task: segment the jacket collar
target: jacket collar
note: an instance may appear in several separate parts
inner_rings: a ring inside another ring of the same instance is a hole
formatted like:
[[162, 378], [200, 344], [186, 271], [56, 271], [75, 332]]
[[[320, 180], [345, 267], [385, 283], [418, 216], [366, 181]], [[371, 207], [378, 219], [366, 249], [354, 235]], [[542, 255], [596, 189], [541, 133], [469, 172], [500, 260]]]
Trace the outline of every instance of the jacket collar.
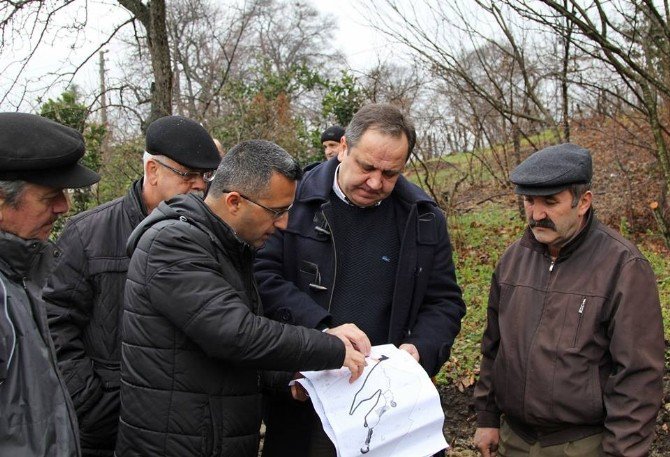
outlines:
[[[300, 182], [296, 194], [296, 201], [306, 203], [312, 201], [327, 202], [330, 198], [330, 194], [332, 190], [335, 173], [340, 162], [336, 159], [332, 159], [318, 165], [306, 173]], [[424, 192], [418, 187], [413, 185], [405, 178], [401, 175], [398, 180], [390, 197], [396, 198], [409, 204], [426, 203], [435, 206], [435, 202]]]
[[128, 191], [123, 203], [124, 209], [133, 226], [137, 226], [148, 214], [142, 198], [143, 177], [133, 182], [133, 183]]
[[201, 197], [191, 194], [177, 196], [165, 202], [161, 202], [157, 208], [134, 230], [129, 239], [127, 250], [130, 257], [143, 233], [149, 228], [162, 220], [183, 218], [197, 226], [204, 228], [227, 250], [241, 253], [252, 250], [250, 246], [239, 238], [231, 227], [210, 210]]
[[0, 272], [13, 279], [17, 280], [23, 278], [38, 279], [33, 277], [36, 272], [42, 271], [42, 255], [46, 248], [50, 243], [34, 239], [26, 240], [8, 232], [0, 231]]
[[[568, 257], [582, 245], [593, 229], [597, 220], [593, 208], [589, 208], [587, 215], [586, 224], [579, 233], [560, 249], [559, 254], [556, 261], [560, 261]], [[546, 245], [536, 240], [530, 227], [526, 227], [521, 243], [534, 249], [548, 254], [548, 250]]]

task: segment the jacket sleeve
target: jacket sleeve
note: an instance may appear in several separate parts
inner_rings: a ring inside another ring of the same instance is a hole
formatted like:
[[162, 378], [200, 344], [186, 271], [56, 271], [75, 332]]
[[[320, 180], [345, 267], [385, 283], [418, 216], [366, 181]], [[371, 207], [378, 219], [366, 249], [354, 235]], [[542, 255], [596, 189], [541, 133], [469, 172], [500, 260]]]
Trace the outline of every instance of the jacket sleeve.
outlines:
[[629, 456], [647, 455], [652, 439], [657, 416], [663, 396], [664, 339], [660, 306], [655, 276], [648, 262], [640, 257], [626, 263], [623, 267], [612, 297], [614, 314], [609, 323], [610, 347], [613, 369], [604, 386], [604, 405], [607, 412], [605, 420], [605, 436], [603, 442], [603, 449], [606, 455], [618, 456], [623, 455]]
[[474, 404], [477, 416], [477, 427], [488, 427], [499, 428], [501, 412], [496, 406], [495, 393], [493, 386], [493, 364], [496, 357], [500, 341], [500, 334], [498, 320], [500, 289], [494, 272], [491, 283], [487, 311], [487, 323], [483, 336], [481, 346], [482, 358], [480, 368], [479, 378], [475, 387], [474, 396]]
[[449, 357], [452, 345], [461, 328], [461, 321], [466, 312], [466, 307], [462, 297], [460, 288], [457, 284], [451, 246], [444, 217], [439, 211], [436, 219], [437, 223], [437, 243], [434, 247], [433, 263], [429, 270], [430, 274], [426, 283], [425, 294], [419, 307], [409, 335], [405, 338], [404, 342], [414, 344], [419, 352], [421, 364], [430, 376], [435, 376]]
[[266, 316], [278, 321], [313, 328], [323, 329], [331, 326], [331, 315], [326, 309], [318, 304], [306, 293], [298, 288], [295, 283], [285, 276], [285, 249], [283, 232], [278, 230], [268, 240], [264, 248], [258, 252], [255, 264], [255, 275], [259, 284], [259, 288]]
[[70, 224], [65, 228], [57, 243], [61, 252], [60, 259], [47, 283], [43, 292], [50, 330], [56, 351], [58, 365], [64, 377], [78, 415], [80, 416], [96, 404], [103, 394], [103, 385], [93, 369], [93, 362], [86, 354], [81, 330], [86, 327], [90, 319], [93, 296], [93, 291], [88, 279], [88, 260], [76, 225]]
[[151, 305], [157, 313], [161, 314], [199, 346], [208, 356], [223, 359], [234, 364], [261, 369], [293, 371], [330, 369], [342, 367], [345, 353], [344, 344], [336, 337], [314, 330], [282, 324], [254, 314], [243, 297], [223, 275], [221, 267], [211, 252], [212, 247], [209, 241], [191, 242], [194, 234], [184, 235], [171, 229], [163, 229], [154, 239], [149, 250], [145, 282]]

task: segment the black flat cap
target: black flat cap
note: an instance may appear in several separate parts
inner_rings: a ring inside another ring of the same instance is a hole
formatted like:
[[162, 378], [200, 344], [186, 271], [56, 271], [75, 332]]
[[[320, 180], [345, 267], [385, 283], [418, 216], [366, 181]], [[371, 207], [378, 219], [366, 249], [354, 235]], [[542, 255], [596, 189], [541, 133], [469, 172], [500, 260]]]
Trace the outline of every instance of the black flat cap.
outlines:
[[321, 143], [328, 141], [332, 141], [339, 142], [341, 138], [345, 132], [344, 128], [338, 125], [333, 125], [325, 130], [321, 135]]
[[21, 180], [36, 184], [57, 188], [77, 188], [91, 185], [99, 181], [101, 176], [78, 163], [85, 151], [85, 144], [81, 133], [76, 130], [40, 116], [23, 113], [0, 113], [0, 180]]
[[532, 154], [512, 171], [510, 181], [516, 185], [515, 192], [522, 195], [553, 195], [574, 184], [585, 184], [591, 182], [592, 174], [592, 159], [588, 150], [572, 143], [566, 143], [545, 148]]
[[221, 159], [217, 148], [210, 134], [198, 123], [190, 119], [176, 115], [159, 118], [151, 123], [147, 129], [146, 136], [146, 151], [153, 155], [163, 155], [188, 168], [200, 170], [212, 170], [217, 168]]

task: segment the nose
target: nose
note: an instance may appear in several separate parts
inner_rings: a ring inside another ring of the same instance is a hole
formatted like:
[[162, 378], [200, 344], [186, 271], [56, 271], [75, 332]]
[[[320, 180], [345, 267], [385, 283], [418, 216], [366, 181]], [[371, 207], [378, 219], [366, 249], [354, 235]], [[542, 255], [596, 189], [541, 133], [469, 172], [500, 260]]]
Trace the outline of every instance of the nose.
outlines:
[[545, 219], [547, 216], [546, 209], [543, 205], [539, 204], [534, 204], [529, 206], [529, 211], [531, 216], [533, 220], [538, 221]]
[[282, 214], [279, 218], [275, 220], [273, 224], [277, 229], [284, 230], [287, 228], [288, 220], [288, 216], [289, 212]]
[[382, 187], [382, 180], [381, 171], [377, 170], [370, 173], [366, 183], [369, 188], [373, 190], [380, 190]]
[[68, 198], [65, 194], [64, 191], [60, 191], [60, 195], [57, 196], [53, 201], [52, 208], [52, 212], [57, 215], [64, 214], [68, 212], [70, 207], [70, 203]]

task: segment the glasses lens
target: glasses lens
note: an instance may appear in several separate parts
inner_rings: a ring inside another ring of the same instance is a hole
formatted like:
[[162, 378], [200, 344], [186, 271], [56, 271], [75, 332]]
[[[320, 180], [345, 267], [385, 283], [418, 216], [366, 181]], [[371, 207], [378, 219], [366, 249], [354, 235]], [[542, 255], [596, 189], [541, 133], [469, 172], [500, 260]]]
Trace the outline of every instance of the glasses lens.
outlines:
[[278, 219], [287, 214], [288, 214], [293, 205], [291, 204], [290, 206], [286, 208], [279, 211], [276, 211], [275, 215], [275, 219]]
[[215, 176], [215, 171], [208, 171], [202, 173], [203, 180], [206, 182], [212, 182]]

